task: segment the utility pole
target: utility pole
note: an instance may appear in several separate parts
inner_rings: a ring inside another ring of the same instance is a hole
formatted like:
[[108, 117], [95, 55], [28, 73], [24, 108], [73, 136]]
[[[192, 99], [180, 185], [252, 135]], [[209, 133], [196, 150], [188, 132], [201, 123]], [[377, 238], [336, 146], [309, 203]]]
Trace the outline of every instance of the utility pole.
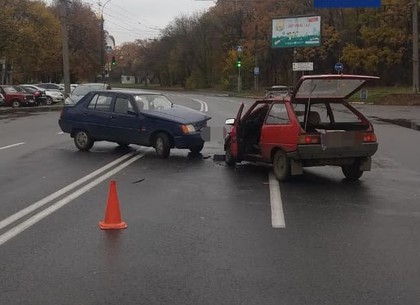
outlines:
[[65, 90], [65, 96], [67, 96], [70, 92], [70, 84], [69, 61], [69, 57], [68, 40], [67, 17], [68, 8], [67, 7], [67, 0], [60, 0], [60, 11], [61, 27], [62, 41], [63, 63], [63, 70]]
[[254, 90], [259, 91], [258, 84], [258, 79], [259, 71], [258, 60], [257, 47], [258, 29], [258, 24], [255, 25], [255, 29], [254, 48], [255, 63], [254, 72]]
[[413, 30], [413, 93], [418, 93], [419, 89], [419, 44], [418, 23], [418, 6], [417, 1], [419, 0], [413, 0], [412, 7]]
[[98, 4], [100, 8], [100, 12], [101, 40], [100, 62], [101, 66], [101, 79], [105, 84], [105, 53], [106, 43], [105, 38], [104, 21], [103, 12], [105, 8], [105, 6], [112, 0], [107, 0], [103, 5], [99, 2]]

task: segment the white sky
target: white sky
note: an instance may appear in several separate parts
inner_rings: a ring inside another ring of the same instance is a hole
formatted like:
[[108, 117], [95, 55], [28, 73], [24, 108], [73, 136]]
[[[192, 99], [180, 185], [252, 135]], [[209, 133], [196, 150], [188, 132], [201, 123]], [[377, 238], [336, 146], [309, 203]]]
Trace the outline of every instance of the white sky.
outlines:
[[[109, 0], [99, 0], [102, 5], [104, 20], [104, 26], [110, 35], [114, 36], [116, 45], [119, 45], [125, 42], [132, 42], [137, 39], [158, 38], [160, 33], [159, 29], [163, 29], [177, 17], [184, 15], [190, 16], [196, 13], [204, 12], [210, 7], [215, 6], [215, 1], [191, 0]], [[98, 11], [98, 0], [85, 0], [83, 1], [90, 4], [94, 11]]]

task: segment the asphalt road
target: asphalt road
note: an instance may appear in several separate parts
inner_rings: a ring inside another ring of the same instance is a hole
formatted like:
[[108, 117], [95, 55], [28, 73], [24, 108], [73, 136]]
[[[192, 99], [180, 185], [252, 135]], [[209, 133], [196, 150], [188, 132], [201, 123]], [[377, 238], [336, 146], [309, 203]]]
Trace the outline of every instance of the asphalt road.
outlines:
[[[412, 119], [418, 108], [412, 106], [411, 111], [399, 111], [393, 106], [376, 110], [373, 106], [360, 105], [373, 120], [380, 146], [374, 158], [372, 171], [364, 174], [360, 181], [351, 184], [345, 180], [340, 169], [332, 167], [306, 169], [304, 175], [276, 185], [270, 178], [271, 169], [265, 165], [243, 164], [232, 170], [213, 157], [224, 152], [220, 134], [226, 117], [235, 117], [240, 101], [252, 101], [231, 97], [167, 92], [168, 96], [176, 102], [208, 113], [211, 117], [212, 141], [206, 144], [201, 156], [193, 157], [183, 150], [173, 150], [167, 160], [158, 159], [151, 148], [132, 146], [126, 151], [111, 143], [96, 143], [90, 153], [78, 152], [69, 136], [61, 133], [57, 124], [58, 112], [27, 113], [0, 115], [0, 305], [149, 304], [380, 304], [418, 304], [420, 299], [420, 132], [386, 122], [380, 119]], [[121, 218], [129, 225], [126, 230], [104, 231], [99, 229], [98, 222], [103, 218], [111, 178], [116, 181]], [[284, 227], [273, 228], [273, 195], [279, 186]]]

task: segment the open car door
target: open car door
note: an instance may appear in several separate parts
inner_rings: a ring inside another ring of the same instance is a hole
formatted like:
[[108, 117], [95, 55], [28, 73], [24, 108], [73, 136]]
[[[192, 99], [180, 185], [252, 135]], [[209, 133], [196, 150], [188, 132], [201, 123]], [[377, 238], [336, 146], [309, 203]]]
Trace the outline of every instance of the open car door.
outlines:
[[234, 165], [239, 156], [237, 155], [239, 154], [238, 147], [238, 128], [240, 128], [240, 122], [242, 114], [244, 107], [244, 103], [241, 103], [240, 107], [237, 114], [236, 118], [232, 121], [228, 119], [225, 123], [233, 126], [232, 127], [225, 141], [226, 161], [229, 164]]

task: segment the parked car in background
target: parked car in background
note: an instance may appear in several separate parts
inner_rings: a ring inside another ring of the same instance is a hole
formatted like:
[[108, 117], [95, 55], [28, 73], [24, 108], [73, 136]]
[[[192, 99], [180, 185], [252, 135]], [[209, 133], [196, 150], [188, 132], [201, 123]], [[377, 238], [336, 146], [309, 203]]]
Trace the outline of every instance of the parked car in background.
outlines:
[[82, 151], [87, 151], [91, 149], [95, 141], [106, 141], [115, 142], [122, 146], [126, 146], [130, 144], [136, 144], [155, 148], [158, 157], [165, 158], [169, 156], [171, 148], [188, 149], [194, 154], [198, 154], [204, 146], [204, 141], [200, 132], [205, 128], [210, 117], [201, 112], [173, 104], [165, 95], [146, 92], [122, 90], [102, 90], [100, 91], [92, 91], [88, 93], [74, 105], [64, 107], [59, 120], [59, 125], [62, 131], [71, 135], [77, 148]]
[[53, 90], [62, 91], [63, 89], [59, 84], [53, 83], [40, 83], [38, 84], [37, 85], [37, 86], [44, 89]]
[[[78, 85], [79, 84], [70, 84], [70, 92], [72, 92]], [[59, 84], [60, 88], [60, 91], [64, 92], [65, 88], [65, 85], [63, 84]]]
[[110, 90], [111, 88], [110, 84], [104, 83], [84, 83], [86, 84], [81, 84], [76, 87], [65, 100], [65, 105], [72, 105], [76, 103], [84, 96], [91, 91], [96, 90]]
[[0, 85], [0, 92], [3, 96], [5, 101], [4, 104], [5, 106], [9, 106], [14, 108], [18, 108], [22, 106], [27, 106], [36, 104], [35, 103], [35, 99], [33, 95], [25, 92], [21, 92], [17, 90], [14, 86], [8, 85]]
[[44, 91], [46, 96], [45, 104], [47, 105], [51, 105], [55, 103], [63, 102], [64, 100], [64, 94], [61, 92], [57, 90], [51, 89], [45, 89], [37, 85], [27, 84], [23, 84], [25, 85], [21, 85], [21, 86], [34, 89], [37, 90]]
[[46, 94], [44, 90], [39, 90], [21, 85], [22, 86], [15, 86], [16, 89], [21, 92], [25, 92], [33, 95], [35, 100], [35, 104], [36, 106], [45, 104], [47, 100], [47, 98]]
[[226, 163], [231, 166], [242, 161], [261, 161], [273, 164], [273, 170], [277, 178], [281, 181], [287, 180], [290, 175], [298, 175], [303, 173], [303, 167], [329, 165], [340, 166], [345, 177], [351, 180], [357, 180], [362, 176], [363, 172], [371, 170], [371, 157], [377, 151], [378, 145], [372, 124], [358, 111], [345, 100], [356, 92], [370, 80], [378, 79], [379, 77], [355, 75], [312, 75], [302, 77], [293, 93], [285, 98], [277, 98], [258, 100], [250, 107], [246, 113], [242, 116], [244, 105], [242, 104], [235, 119], [228, 119], [225, 124], [233, 126], [225, 140]]
[[265, 94], [265, 98], [284, 97], [286, 97], [292, 90], [292, 88], [288, 86], [282, 85], [276, 85], [266, 89]]
[[4, 97], [0, 92], [0, 106], [4, 105], [5, 101]]

